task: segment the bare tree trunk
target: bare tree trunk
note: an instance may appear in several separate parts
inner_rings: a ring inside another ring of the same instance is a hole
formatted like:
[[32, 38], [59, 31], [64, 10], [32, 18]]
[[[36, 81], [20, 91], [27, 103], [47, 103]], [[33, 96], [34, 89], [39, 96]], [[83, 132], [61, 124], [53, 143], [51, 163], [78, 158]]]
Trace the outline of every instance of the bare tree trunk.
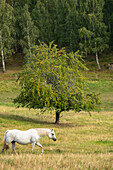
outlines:
[[5, 69], [5, 60], [4, 56], [3, 49], [1, 49], [2, 61], [3, 68], [3, 72], [4, 74], [6, 70]]
[[3, 48], [2, 38], [0, 34], [0, 39], [1, 47], [1, 51], [2, 63], [3, 68], [3, 72], [4, 74], [6, 70], [5, 69], [5, 60]]
[[96, 48], [97, 45], [95, 41], [96, 54], [96, 59], [97, 65], [99, 70], [101, 70], [101, 68], [99, 62], [98, 56], [97, 47]]
[[[99, 70], [101, 70], [101, 68], [99, 62], [97, 49], [97, 44], [95, 40], [95, 42], [96, 54], [96, 60], [98, 67]], [[96, 38], [95, 33], [95, 28], [93, 23], [93, 30], [95, 39]], [[93, 11], [93, 13], [94, 13], [94, 12]]]
[[98, 58], [98, 52], [96, 50], [96, 60], [98, 67], [99, 70], [101, 70], [101, 69]]

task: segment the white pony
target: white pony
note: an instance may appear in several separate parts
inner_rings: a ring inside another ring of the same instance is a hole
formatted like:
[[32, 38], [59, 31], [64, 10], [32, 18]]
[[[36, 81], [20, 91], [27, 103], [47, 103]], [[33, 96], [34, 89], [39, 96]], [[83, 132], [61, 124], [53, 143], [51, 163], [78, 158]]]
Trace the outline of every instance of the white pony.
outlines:
[[56, 141], [56, 137], [53, 128], [52, 130], [44, 128], [38, 128], [34, 129], [30, 129], [26, 131], [17, 130], [15, 129], [11, 130], [7, 130], [5, 133], [3, 143], [3, 148], [1, 153], [5, 152], [4, 151], [5, 148], [6, 150], [10, 147], [8, 146], [11, 142], [12, 144], [12, 148], [14, 153], [16, 154], [15, 147], [15, 142], [19, 143], [20, 144], [26, 145], [27, 144], [32, 144], [31, 147], [31, 154], [33, 151], [34, 145], [39, 145], [37, 146], [41, 147], [41, 153], [43, 153], [43, 148], [41, 144], [39, 144], [39, 139], [44, 136], [47, 136], [55, 141]]

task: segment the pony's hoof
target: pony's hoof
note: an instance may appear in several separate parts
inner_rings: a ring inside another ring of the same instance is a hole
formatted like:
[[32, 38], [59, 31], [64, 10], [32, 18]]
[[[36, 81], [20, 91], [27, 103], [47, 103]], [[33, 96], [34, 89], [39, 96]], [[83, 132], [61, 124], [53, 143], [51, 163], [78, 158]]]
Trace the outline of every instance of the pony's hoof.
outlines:
[[3, 154], [4, 150], [3, 151], [2, 149], [1, 154]]

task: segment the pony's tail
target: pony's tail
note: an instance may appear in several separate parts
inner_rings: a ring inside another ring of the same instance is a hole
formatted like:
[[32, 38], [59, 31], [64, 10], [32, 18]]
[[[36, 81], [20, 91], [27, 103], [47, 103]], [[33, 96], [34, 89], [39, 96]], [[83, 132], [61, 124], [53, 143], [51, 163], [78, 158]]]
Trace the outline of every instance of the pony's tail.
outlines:
[[6, 144], [6, 135], [8, 131], [8, 129], [5, 133], [3, 141], [3, 149], [7, 149], [5, 150], [9, 149], [9, 145]]

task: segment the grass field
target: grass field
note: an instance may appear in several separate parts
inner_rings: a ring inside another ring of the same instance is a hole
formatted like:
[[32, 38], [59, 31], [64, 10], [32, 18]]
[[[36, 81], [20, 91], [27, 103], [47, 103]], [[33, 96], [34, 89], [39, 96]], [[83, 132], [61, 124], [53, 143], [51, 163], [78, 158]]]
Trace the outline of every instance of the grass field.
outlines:
[[27, 145], [23, 146], [23, 145], [16, 144], [16, 150], [18, 154], [14, 155], [12, 152], [11, 143], [10, 145], [10, 149], [2, 155], [0, 155], [0, 169], [3, 170], [14, 170], [18, 169], [27, 170], [58, 170], [63, 169], [68, 170], [72, 169], [73, 170], [113, 170], [113, 72], [111, 71], [97, 72], [93, 71], [83, 73], [87, 80], [88, 85], [90, 86], [91, 90], [101, 94], [102, 109], [100, 113], [92, 112], [92, 116], [85, 112], [75, 113], [72, 111], [62, 113], [62, 117], [59, 125], [54, 125], [55, 117], [54, 112], [52, 113], [47, 112], [43, 114], [40, 114], [40, 110], [27, 109], [23, 108], [16, 108], [13, 103], [13, 99], [18, 95], [19, 91], [19, 86], [17, 82], [15, 82], [16, 76], [14, 73], [17, 71], [13, 70], [9, 70], [4, 74], [0, 73], [0, 150], [2, 150], [2, 143], [4, 134], [7, 129], [17, 129], [26, 130], [30, 128], [38, 128], [36, 127], [45, 128], [54, 128], [57, 137], [57, 141], [55, 142], [50, 139], [46, 137], [40, 139], [40, 143], [44, 146], [44, 155], [39, 154], [42, 152], [38, 146], [34, 146], [34, 150], [32, 156], [30, 153], [31, 146]]

